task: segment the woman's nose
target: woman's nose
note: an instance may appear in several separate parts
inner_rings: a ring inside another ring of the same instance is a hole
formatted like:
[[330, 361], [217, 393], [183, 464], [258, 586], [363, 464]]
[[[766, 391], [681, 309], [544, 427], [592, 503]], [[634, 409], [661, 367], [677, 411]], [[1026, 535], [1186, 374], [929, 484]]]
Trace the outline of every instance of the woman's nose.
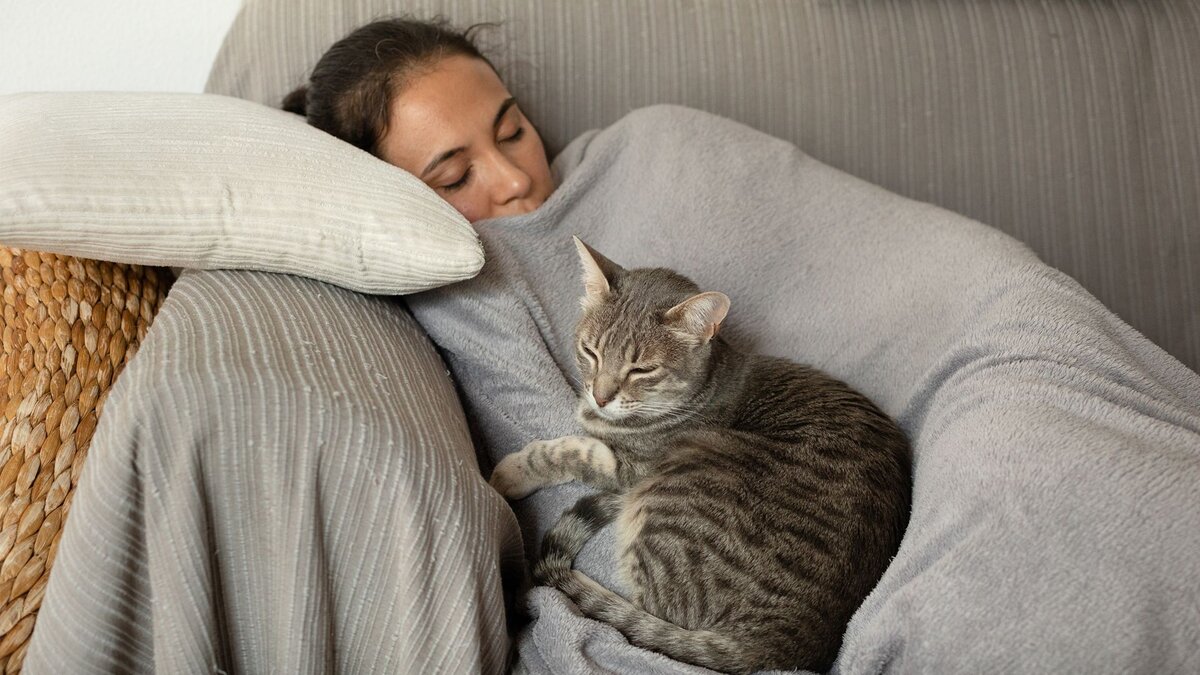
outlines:
[[511, 201], [525, 197], [529, 192], [532, 182], [531, 178], [528, 173], [523, 170], [502, 153], [497, 153], [495, 161], [497, 181], [495, 188], [495, 201], [499, 204], [505, 204]]

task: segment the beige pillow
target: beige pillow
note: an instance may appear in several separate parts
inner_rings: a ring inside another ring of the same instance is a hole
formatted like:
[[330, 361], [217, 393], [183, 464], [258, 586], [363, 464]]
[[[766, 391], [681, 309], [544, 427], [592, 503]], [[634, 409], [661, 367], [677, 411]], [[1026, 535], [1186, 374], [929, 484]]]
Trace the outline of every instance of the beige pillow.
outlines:
[[399, 294], [426, 289], [473, 277], [483, 265], [483, 249], [469, 223], [436, 193], [412, 175], [307, 125], [297, 116], [248, 101], [210, 94], [85, 92], [16, 94], [0, 97], [0, 244], [117, 262], [208, 269], [248, 269], [297, 274], [363, 292]]

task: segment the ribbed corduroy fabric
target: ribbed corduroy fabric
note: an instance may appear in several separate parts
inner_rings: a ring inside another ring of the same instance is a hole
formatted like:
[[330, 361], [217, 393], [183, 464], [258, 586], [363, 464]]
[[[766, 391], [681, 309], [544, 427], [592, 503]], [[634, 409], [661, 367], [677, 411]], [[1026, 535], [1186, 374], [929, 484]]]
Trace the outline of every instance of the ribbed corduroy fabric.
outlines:
[[250, 269], [298, 274], [367, 293], [409, 293], [472, 277], [483, 264], [483, 250], [466, 220], [419, 179], [307, 125], [299, 116], [235, 98], [205, 94], [97, 92], [25, 93], [0, 97], [0, 241], [5, 245], [118, 262], [205, 269]]
[[248, 0], [220, 52], [206, 89], [278, 106], [283, 95], [301, 82], [329, 44], [360, 24], [386, 14], [442, 15], [461, 25], [484, 21], [502, 22], [499, 28], [483, 33], [485, 46], [553, 151], [586, 129], [606, 126], [631, 109], [659, 102], [677, 103], [724, 115], [795, 143], [822, 161], [911, 198], [932, 202], [997, 227], [1030, 245], [1046, 262], [1070, 274], [1120, 316], [1194, 370], [1200, 368], [1200, 39], [1200, 4], [1189, 0], [1024, 0], [1013, 2], [966, 0], [654, 0]]
[[521, 564], [520, 539], [513, 514], [481, 478], [465, 421], [448, 374], [426, 338], [400, 304], [298, 277], [250, 272], [187, 272], [176, 282], [141, 349], [112, 390], [85, 465], [25, 663], [27, 673], [442, 673], [501, 673], [508, 651], [502, 578]]

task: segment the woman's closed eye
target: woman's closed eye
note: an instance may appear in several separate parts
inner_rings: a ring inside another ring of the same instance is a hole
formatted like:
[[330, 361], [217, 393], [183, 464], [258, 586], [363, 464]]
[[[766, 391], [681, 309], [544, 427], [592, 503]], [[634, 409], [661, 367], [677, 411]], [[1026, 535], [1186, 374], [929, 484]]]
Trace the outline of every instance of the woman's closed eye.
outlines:
[[466, 185], [471, 174], [471, 170], [469, 167], [463, 174], [461, 178], [450, 184], [442, 186], [441, 189], [452, 192], [461, 188]]
[[[468, 183], [473, 170], [469, 167], [467, 169], [459, 179], [451, 183], [441, 186], [440, 189], [449, 192], [453, 192], [463, 187]], [[525, 128], [522, 126], [509, 136], [498, 140], [502, 143], [509, 143], [518, 141], [524, 136]]]

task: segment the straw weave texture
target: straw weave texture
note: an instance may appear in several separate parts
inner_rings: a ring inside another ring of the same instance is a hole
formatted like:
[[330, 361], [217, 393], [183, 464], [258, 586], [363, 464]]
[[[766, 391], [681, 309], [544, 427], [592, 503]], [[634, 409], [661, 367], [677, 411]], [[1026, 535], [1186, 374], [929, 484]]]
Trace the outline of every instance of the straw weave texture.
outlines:
[[58, 542], [88, 448], [112, 382], [134, 355], [162, 301], [169, 283], [160, 270], [0, 247], [0, 264], [3, 311], [3, 352], [0, 366], [0, 670], [19, 672], [58, 547]]

